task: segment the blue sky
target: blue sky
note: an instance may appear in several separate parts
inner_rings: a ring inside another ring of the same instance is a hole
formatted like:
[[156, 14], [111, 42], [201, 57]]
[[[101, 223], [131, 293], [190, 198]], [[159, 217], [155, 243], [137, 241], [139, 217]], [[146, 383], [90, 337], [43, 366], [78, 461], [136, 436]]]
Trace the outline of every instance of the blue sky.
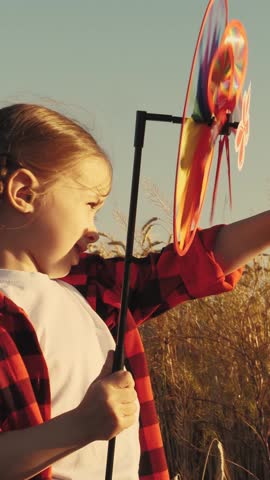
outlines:
[[[40, 103], [57, 108], [87, 125], [108, 153], [114, 166], [114, 182], [112, 194], [104, 211], [99, 214], [98, 224], [101, 229], [120, 237], [126, 234], [113, 218], [113, 211], [117, 209], [127, 216], [129, 201], [131, 176], [133, 161], [133, 143], [136, 110], [181, 115], [184, 103], [186, 87], [192, 58], [201, 21], [207, 4], [207, 0], [115, 0], [111, 2], [107, 0], [1, 0], [0, 33], [1, 56], [0, 93], [1, 105], [19, 101]], [[233, 200], [233, 212], [228, 209], [227, 178], [223, 170], [214, 223], [236, 220], [269, 208], [270, 200], [270, 179], [268, 151], [270, 101], [269, 96], [269, 78], [270, 66], [268, 34], [269, 30], [270, 0], [230, 0], [229, 5], [229, 19], [237, 18], [246, 26], [249, 42], [249, 62], [246, 86], [252, 82], [251, 115], [251, 131], [244, 169], [240, 174], [236, 167], [236, 156], [231, 145]], [[168, 202], [172, 202], [173, 196], [176, 158], [178, 148], [179, 126], [148, 123], [142, 162], [142, 177], [155, 185]], [[162, 214], [140, 188], [137, 221], [138, 228], [151, 217]], [[209, 203], [207, 200], [200, 225], [209, 226]]]

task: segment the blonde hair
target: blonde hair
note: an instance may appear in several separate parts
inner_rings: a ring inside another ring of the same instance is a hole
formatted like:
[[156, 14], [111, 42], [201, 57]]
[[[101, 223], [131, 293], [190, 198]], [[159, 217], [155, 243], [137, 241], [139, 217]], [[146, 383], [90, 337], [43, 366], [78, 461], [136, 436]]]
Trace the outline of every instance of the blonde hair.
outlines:
[[105, 153], [88, 131], [76, 122], [53, 110], [39, 105], [31, 104], [16, 104], [0, 109], [0, 194], [4, 193], [5, 185], [10, 174], [19, 167], [29, 169], [48, 187], [57, 181], [59, 174], [66, 174], [79, 165], [81, 161], [92, 157], [96, 159], [105, 160], [111, 172], [111, 164]]

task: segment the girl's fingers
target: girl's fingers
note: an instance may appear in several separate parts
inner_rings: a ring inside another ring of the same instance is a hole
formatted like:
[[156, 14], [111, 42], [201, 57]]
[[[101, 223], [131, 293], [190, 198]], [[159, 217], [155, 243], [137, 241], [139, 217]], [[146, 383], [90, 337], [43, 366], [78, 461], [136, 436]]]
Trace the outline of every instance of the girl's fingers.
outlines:
[[115, 386], [117, 388], [134, 388], [135, 384], [134, 380], [132, 376], [129, 372], [121, 370], [113, 373], [108, 377], [107, 378], [111, 385]]
[[134, 416], [136, 413], [138, 408], [134, 401], [133, 403], [126, 404], [122, 405], [121, 411], [122, 409], [122, 415], [125, 416]]

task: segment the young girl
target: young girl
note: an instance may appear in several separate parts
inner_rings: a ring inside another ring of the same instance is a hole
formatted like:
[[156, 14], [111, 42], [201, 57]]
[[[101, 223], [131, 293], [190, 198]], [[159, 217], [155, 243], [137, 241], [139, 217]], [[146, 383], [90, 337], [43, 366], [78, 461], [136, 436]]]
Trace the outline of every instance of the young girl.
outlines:
[[243, 221], [198, 232], [186, 257], [178, 257], [170, 244], [161, 252], [133, 262], [130, 283], [130, 296], [125, 343], [127, 366], [133, 375], [126, 371], [111, 373], [114, 342], [109, 329], [115, 334], [120, 305], [123, 264], [122, 258], [105, 260], [96, 255], [84, 254], [88, 244], [97, 240], [98, 236], [94, 223], [95, 212], [103, 205], [111, 186], [111, 166], [105, 154], [86, 130], [58, 113], [40, 106], [19, 104], [0, 109], [0, 184], [1, 188], [0, 227], [0, 477], [6, 480], [39, 479], [80, 480], [105, 478], [107, 440], [117, 435], [114, 465], [114, 478], [118, 480], [164, 480], [169, 478], [143, 348], [137, 328], [142, 322], [188, 299], [231, 290], [240, 277], [240, 266], [270, 245], [269, 212]]

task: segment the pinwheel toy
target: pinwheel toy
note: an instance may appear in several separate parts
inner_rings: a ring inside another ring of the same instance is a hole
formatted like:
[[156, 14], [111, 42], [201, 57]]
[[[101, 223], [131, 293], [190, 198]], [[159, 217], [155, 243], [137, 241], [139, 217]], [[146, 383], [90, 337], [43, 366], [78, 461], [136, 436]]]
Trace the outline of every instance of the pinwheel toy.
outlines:
[[[174, 239], [175, 247], [180, 255], [184, 255], [188, 250], [196, 232], [205, 196], [217, 138], [221, 134], [219, 143], [217, 167], [212, 202], [211, 221], [213, 217], [223, 149], [226, 148], [228, 171], [230, 204], [232, 196], [231, 190], [229, 145], [230, 121], [235, 110], [241, 102], [241, 95], [246, 73], [248, 52], [247, 37], [243, 26], [238, 20], [233, 20], [228, 23], [228, 9], [227, 0], [211, 0], [208, 5], [202, 23], [193, 59], [184, 107], [182, 120], [175, 185], [174, 212]], [[237, 134], [236, 144], [241, 156], [248, 136], [242, 140], [247, 124], [243, 120], [242, 135]], [[249, 101], [245, 101], [246, 117], [248, 112]], [[232, 127], [238, 125], [231, 123]]]
[[[125, 321], [128, 304], [130, 267], [132, 260], [142, 149], [143, 147], [146, 121], [158, 121], [182, 124], [180, 134], [175, 183], [174, 206], [174, 246], [179, 255], [184, 255], [188, 250], [195, 235], [204, 201], [216, 143], [220, 135], [216, 175], [212, 201], [211, 217], [213, 217], [214, 208], [223, 150], [225, 146], [227, 160], [230, 198], [231, 194], [229, 143], [228, 137], [231, 132], [236, 132], [235, 148], [238, 153], [238, 167], [242, 168], [249, 131], [249, 117], [250, 89], [242, 96], [242, 91], [246, 73], [248, 52], [247, 37], [243, 25], [237, 20], [228, 21], [228, 0], [209, 0], [199, 33], [191, 68], [182, 117], [137, 111], [134, 144], [135, 149], [128, 224], [121, 305], [113, 371], [121, 370], [124, 365], [124, 349]], [[109, 441], [105, 480], [112, 480], [115, 439]], [[234, 113], [242, 107], [242, 117], [238, 128], [238, 122], [232, 121]]]

